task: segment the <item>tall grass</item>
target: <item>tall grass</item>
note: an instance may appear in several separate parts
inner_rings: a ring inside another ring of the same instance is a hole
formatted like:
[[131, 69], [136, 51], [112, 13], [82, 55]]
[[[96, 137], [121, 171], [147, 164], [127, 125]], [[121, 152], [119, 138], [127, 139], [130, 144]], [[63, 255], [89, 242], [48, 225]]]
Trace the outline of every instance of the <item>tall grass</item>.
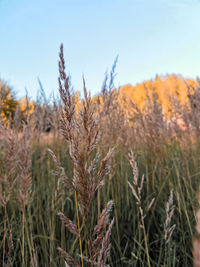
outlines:
[[[51, 106], [45, 97], [38, 99], [34, 114], [21, 121], [20, 114], [16, 112], [15, 117], [7, 126], [1, 121], [0, 134], [0, 255], [0, 266], [7, 266], [168, 266], [192, 266], [193, 259], [197, 267], [199, 240], [194, 226], [198, 223], [198, 203], [197, 194], [200, 182], [199, 97], [198, 89], [188, 99], [188, 106], [182, 107], [175, 100], [172, 119], [166, 118], [155, 96], [147, 97], [146, 106], [142, 113], [134, 102], [124, 99], [124, 105], [129, 106], [128, 113], [118, 101], [118, 90], [114, 88], [114, 73], [116, 62], [103, 84], [102, 90], [95, 103], [88, 93], [83, 78], [84, 97], [79, 104], [79, 110], [76, 109], [75, 93], [70, 86], [70, 81], [65, 72], [63, 50], [61, 46], [59, 66], [59, 89], [62, 102], [55, 102]], [[181, 116], [184, 127], [175, 120]]]

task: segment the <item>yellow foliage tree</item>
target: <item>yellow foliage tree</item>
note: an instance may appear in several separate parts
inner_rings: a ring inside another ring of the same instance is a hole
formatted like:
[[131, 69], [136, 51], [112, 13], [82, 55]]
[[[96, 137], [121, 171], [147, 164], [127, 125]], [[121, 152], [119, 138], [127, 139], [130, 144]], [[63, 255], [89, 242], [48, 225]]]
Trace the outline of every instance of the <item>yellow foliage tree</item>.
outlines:
[[2, 118], [4, 123], [7, 123], [9, 117], [13, 118], [14, 116], [15, 111], [18, 104], [17, 100], [14, 97], [14, 95], [11, 88], [7, 86], [8, 85], [4, 82], [0, 80], [0, 115]]
[[34, 113], [34, 103], [33, 101], [29, 101], [27, 97], [25, 97], [23, 98], [18, 101], [19, 108], [21, 112], [22, 116], [26, 115], [24, 114], [28, 112], [29, 114], [30, 115]]
[[148, 98], [152, 99], [156, 94], [158, 103], [161, 104], [163, 111], [165, 115], [169, 115], [173, 108], [173, 99], [176, 98], [179, 102], [181, 106], [182, 106], [188, 102], [188, 94], [194, 93], [197, 87], [197, 82], [192, 79], [185, 79], [179, 75], [171, 74], [173, 75], [169, 75], [162, 77], [156, 76], [155, 80], [151, 81], [146, 81], [142, 83], [135, 86], [129, 85], [121, 86], [119, 94], [119, 100], [122, 105], [124, 105], [124, 101], [129, 104], [130, 100], [139, 107], [142, 111]]
[[30, 116], [34, 111], [34, 103], [33, 101], [29, 102], [27, 97], [22, 98], [21, 100], [17, 100], [11, 88], [4, 82], [0, 80], [0, 115], [3, 120], [3, 121], [6, 125], [8, 122], [9, 116], [12, 120], [14, 118], [15, 112], [17, 108], [19, 109], [21, 116], [21, 117], [23, 120], [26, 116], [27, 111], [28, 112]]

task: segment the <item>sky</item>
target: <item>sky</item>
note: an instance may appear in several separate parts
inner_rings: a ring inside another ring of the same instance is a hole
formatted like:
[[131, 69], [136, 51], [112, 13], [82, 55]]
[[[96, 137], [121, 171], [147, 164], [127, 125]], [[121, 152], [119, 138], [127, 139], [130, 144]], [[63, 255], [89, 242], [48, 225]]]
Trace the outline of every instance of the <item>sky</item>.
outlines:
[[0, 78], [8, 83], [14, 90], [19, 98], [25, 95], [25, 87], [31, 99], [35, 99], [39, 87], [38, 78], [39, 78], [47, 95], [53, 91], [56, 96], [58, 89], [58, 57], [60, 44], [63, 43], [67, 74], [71, 74], [71, 81], [75, 90], [82, 91], [82, 76], [84, 75], [87, 88], [93, 95], [99, 93], [104, 78], [105, 72], [110, 70], [117, 55], [119, 56], [117, 66], [117, 74], [115, 82], [116, 87], [128, 84], [134, 85], [149, 79], [153, 79], [156, 74], [161, 75], [176, 73], [188, 77], [195, 78], [200, 75], [200, 0], [27, 0], [0, 0]]

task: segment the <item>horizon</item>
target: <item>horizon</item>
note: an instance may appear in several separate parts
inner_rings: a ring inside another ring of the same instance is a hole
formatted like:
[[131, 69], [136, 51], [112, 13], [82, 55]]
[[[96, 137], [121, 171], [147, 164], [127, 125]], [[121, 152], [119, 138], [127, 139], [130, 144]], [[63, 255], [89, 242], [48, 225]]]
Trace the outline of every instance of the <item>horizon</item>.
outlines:
[[[56, 91], [52, 91], [46, 92], [46, 91], [41, 81], [37, 79], [38, 85], [38, 86], [34, 100], [29, 94], [29, 92], [26, 87], [24, 90], [24, 95], [23, 95], [20, 97], [17, 96], [17, 92], [15, 90], [14, 86], [11, 85], [6, 81], [0, 78], [0, 82], [1, 80], [6, 86], [12, 90], [13, 96], [17, 99], [22, 99], [27, 96], [32, 100], [35, 101], [37, 101], [37, 96], [41, 97], [40, 96], [41, 94], [41, 90], [45, 93], [45, 97], [51, 101], [53, 96], [55, 99], [59, 98], [59, 91], [55, 92]], [[178, 73], [168, 73], [164, 74], [155, 74], [155, 76], [149, 79], [144, 80], [140, 82], [136, 82], [135, 84], [129, 83], [123, 84], [117, 87], [116, 86], [113, 88], [117, 90], [126, 86], [137, 87], [137, 85], [142, 84], [149, 81], [155, 81], [157, 76], [162, 80], [173, 75], [174, 75], [177, 77], [181, 77], [185, 80], [189, 80], [191, 79], [195, 81], [199, 80], [199, 76], [193, 77], [184, 77], [182, 74]], [[76, 92], [80, 93], [80, 97], [82, 98], [83, 96], [81, 91], [80, 90], [76, 90], [76, 88], [73, 88], [73, 83], [72, 85], [73, 90], [76, 94]], [[101, 92], [101, 86], [98, 91], [93, 94], [90, 95], [93, 97], [99, 95]], [[92, 92], [88, 90], [89, 94], [90, 93]]]

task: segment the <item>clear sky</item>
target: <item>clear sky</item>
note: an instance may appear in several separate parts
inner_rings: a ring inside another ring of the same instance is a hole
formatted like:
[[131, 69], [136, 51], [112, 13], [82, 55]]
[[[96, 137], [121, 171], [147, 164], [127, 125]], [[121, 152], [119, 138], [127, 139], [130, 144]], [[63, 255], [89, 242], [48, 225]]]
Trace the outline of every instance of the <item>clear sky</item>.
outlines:
[[39, 77], [47, 94], [53, 90], [57, 92], [58, 84], [57, 80], [58, 74], [58, 56], [60, 43], [64, 43], [64, 48], [67, 71], [72, 75], [72, 83], [75, 89], [82, 90], [82, 73], [85, 77], [87, 88], [94, 94], [100, 90], [105, 71], [110, 69], [116, 56], [119, 55], [116, 83], [117, 86], [129, 83], [134, 84], [149, 79], [154, 78], [156, 74], [176, 73], [188, 77], [195, 77], [200, 75], [200, 0], [194, 0], [0, 0], [0, 77], [16, 90], [18, 98], [25, 95], [25, 86], [31, 97], [35, 98], [36, 92], [39, 87], [37, 77]]

